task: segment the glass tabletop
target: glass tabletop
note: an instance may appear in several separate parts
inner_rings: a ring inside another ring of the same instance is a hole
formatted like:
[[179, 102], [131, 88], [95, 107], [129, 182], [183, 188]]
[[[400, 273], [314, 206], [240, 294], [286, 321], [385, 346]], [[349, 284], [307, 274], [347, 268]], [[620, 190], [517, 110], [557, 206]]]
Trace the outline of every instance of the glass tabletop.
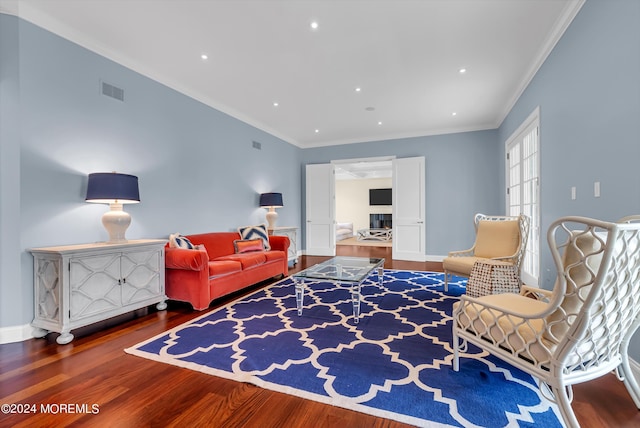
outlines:
[[362, 282], [374, 269], [383, 267], [385, 258], [366, 258], [337, 256], [293, 275], [294, 278], [304, 278], [323, 279], [346, 282]]

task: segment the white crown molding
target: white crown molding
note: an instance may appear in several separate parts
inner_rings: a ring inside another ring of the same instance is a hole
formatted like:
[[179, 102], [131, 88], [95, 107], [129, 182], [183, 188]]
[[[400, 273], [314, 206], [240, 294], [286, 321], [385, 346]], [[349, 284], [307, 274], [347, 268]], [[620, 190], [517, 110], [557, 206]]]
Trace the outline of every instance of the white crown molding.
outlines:
[[549, 34], [538, 55], [532, 64], [530, 69], [525, 75], [519, 86], [509, 101], [505, 106], [499, 118], [496, 128], [500, 126], [513, 107], [529, 85], [552, 51], [582, 7], [586, 0], [573, 0], [567, 4], [562, 14], [557, 21]]
[[489, 130], [497, 129], [497, 124], [486, 124], [486, 125], [470, 127], [450, 128], [434, 130], [419, 130], [403, 133], [393, 133], [383, 136], [378, 135], [361, 137], [356, 139], [346, 139], [321, 141], [301, 144], [298, 146], [304, 149], [340, 145], [386, 141], [413, 138], [442, 135]]

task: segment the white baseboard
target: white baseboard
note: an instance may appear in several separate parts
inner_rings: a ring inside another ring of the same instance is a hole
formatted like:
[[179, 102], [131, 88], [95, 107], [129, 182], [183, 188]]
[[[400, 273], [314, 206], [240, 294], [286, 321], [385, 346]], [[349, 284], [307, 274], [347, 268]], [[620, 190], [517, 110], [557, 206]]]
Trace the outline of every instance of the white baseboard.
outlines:
[[4, 344], [18, 342], [28, 340], [33, 338], [32, 330], [34, 330], [30, 324], [26, 324], [19, 326], [4, 327], [0, 328], [0, 344]]
[[430, 262], [442, 262], [446, 256], [436, 255], [426, 255], [425, 257], [425, 261]]

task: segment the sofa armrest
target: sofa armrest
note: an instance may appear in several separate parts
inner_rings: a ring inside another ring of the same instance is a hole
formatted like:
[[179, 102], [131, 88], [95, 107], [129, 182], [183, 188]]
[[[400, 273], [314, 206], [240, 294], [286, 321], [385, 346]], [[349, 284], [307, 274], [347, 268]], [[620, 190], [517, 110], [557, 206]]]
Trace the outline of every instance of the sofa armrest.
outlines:
[[290, 239], [286, 236], [281, 236], [269, 235], [269, 243], [271, 247], [271, 250], [284, 251], [286, 254], [290, 245]]
[[194, 250], [178, 248], [165, 248], [165, 267], [171, 269], [178, 269], [198, 271], [208, 269], [208, 263], [209, 259], [206, 250]]

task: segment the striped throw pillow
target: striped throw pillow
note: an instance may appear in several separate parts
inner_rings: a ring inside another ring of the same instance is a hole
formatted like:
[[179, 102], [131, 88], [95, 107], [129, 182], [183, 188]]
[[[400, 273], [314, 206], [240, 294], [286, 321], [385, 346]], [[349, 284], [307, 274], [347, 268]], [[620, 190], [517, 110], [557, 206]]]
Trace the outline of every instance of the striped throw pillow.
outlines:
[[264, 249], [268, 251], [271, 249], [269, 242], [269, 236], [267, 230], [267, 226], [263, 224], [262, 225], [239, 227], [238, 231], [241, 237], [241, 239], [245, 240], [260, 239], [263, 241]]

